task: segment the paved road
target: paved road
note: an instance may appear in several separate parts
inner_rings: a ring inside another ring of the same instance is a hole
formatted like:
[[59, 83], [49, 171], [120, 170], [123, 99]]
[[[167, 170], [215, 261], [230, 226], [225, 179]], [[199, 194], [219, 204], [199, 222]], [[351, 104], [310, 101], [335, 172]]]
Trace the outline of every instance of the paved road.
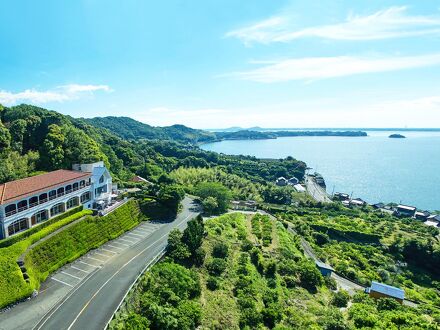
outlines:
[[305, 181], [307, 191], [311, 197], [312, 196], [317, 202], [331, 202], [331, 200], [325, 190], [314, 181], [312, 177], [308, 176], [306, 176]]
[[110, 319], [129, 288], [147, 264], [154, 260], [166, 247], [168, 234], [174, 228], [183, 229], [186, 225], [187, 221], [195, 217], [198, 213], [197, 207], [191, 198], [185, 198], [183, 202], [183, 209], [173, 222], [144, 222], [134, 229], [94, 250], [72, 263], [64, 267], [52, 275], [41, 287], [40, 293], [37, 297], [19, 305], [4, 313], [0, 314], [0, 329], [79, 329], [84, 330], [103, 329]]

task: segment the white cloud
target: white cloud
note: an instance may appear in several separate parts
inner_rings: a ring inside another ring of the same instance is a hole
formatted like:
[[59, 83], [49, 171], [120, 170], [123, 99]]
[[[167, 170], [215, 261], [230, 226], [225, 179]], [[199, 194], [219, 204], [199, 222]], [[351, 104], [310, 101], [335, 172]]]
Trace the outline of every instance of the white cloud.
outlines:
[[330, 57], [315, 57], [288, 59], [275, 61], [271, 61], [270, 64], [248, 71], [230, 73], [222, 76], [236, 77], [240, 79], [268, 83], [280, 82], [294, 80], [313, 80], [347, 76], [359, 74], [383, 72], [414, 68], [426, 67], [440, 64], [440, 53], [415, 56], [404, 56], [386, 57], [382, 56], [368, 57], [342, 56]]
[[62, 102], [77, 99], [86, 93], [91, 94], [97, 91], [111, 92], [112, 91], [109, 86], [103, 85], [87, 85], [71, 84], [67, 85], [59, 86], [51, 90], [43, 91], [39, 91], [35, 89], [29, 89], [16, 93], [4, 90], [0, 90], [0, 103], [6, 105], [11, 105], [26, 102], [37, 104], [41, 104], [53, 102]]
[[225, 36], [238, 38], [246, 44], [254, 42], [264, 43], [279, 42], [288, 42], [296, 39], [310, 37], [339, 40], [374, 40], [405, 37], [428, 35], [440, 35], [440, 16], [407, 15], [407, 7], [391, 7], [366, 16], [356, 15], [349, 15], [344, 22], [335, 24], [317, 26], [300, 29], [294, 29], [291, 15], [285, 14], [280, 16], [276, 16], [247, 27], [228, 32]]

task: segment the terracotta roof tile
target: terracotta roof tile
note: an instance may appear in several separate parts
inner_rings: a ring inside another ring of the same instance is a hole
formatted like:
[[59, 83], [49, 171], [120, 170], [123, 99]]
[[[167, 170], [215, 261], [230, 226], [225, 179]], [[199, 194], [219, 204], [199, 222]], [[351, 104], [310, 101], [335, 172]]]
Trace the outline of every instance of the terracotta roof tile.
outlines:
[[55, 171], [35, 176], [0, 184], [0, 205], [19, 199], [24, 198], [60, 185], [65, 184], [78, 179], [90, 177], [92, 173], [87, 173], [83, 172], [66, 170], [57, 170]]

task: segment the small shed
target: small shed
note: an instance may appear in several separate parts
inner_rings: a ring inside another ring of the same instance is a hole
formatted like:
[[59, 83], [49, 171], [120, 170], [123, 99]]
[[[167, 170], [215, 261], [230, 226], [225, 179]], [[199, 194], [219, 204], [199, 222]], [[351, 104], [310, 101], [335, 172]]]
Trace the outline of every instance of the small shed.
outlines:
[[300, 193], [305, 193], [306, 191], [306, 189], [300, 184], [296, 184], [293, 186], [296, 191]]
[[416, 207], [405, 205], [404, 205], [401, 204], [397, 206], [396, 211], [397, 215], [403, 217], [415, 217], [416, 209], [417, 211]]
[[331, 266], [325, 263], [318, 260], [315, 260], [315, 263], [318, 268], [320, 271], [322, 275], [327, 277], [331, 276], [331, 275], [334, 270]]
[[370, 297], [375, 298], [382, 298], [386, 297], [389, 298], [393, 298], [402, 304], [404, 300], [405, 295], [404, 290], [403, 290], [399, 288], [382, 283], [372, 281], [371, 287], [366, 289], [366, 290]]

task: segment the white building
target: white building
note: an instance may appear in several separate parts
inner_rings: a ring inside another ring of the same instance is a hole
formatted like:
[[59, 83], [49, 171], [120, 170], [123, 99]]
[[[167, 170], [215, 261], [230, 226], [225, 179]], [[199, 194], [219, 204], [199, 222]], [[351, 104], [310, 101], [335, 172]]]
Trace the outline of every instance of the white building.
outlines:
[[112, 192], [112, 177], [102, 161], [91, 164], [77, 164], [73, 166], [73, 170], [59, 170], [27, 178], [0, 184], [0, 239], [8, 237], [40, 224], [49, 219], [80, 205], [87, 209], [98, 209], [104, 207], [111, 202]]

